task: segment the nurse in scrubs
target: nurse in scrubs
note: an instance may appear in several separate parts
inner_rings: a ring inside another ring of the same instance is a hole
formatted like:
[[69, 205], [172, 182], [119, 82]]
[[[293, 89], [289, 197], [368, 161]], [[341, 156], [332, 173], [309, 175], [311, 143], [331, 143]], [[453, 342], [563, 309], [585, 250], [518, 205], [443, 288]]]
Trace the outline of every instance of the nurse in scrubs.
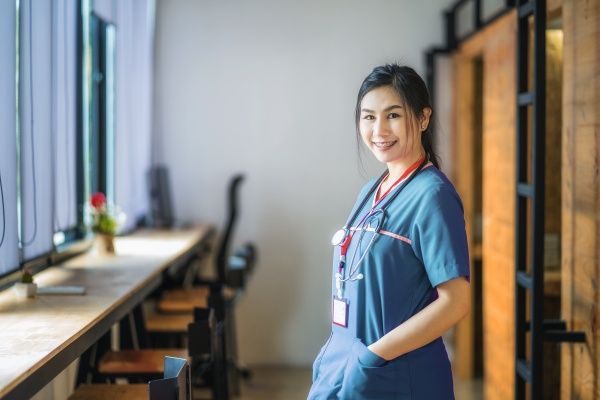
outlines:
[[469, 260], [462, 203], [452, 184], [440, 170], [437, 157], [433, 150], [430, 126], [432, 108], [425, 83], [412, 68], [393, 64], [377, 67], [365, 78], [359, 90], [356, 108], [357, 134], [376, 159], [387, 166], [382, 175], [369, 181], [361, 190], [346, 223], [333, 237], [334, 251], [332, 289], [332, 332], [316, 357], [313, 367], [313, 384], [308, 396], [309, 400], [334, 399], [393, 399], [438, 400], [454, 398], [451, 367], [441, 335], [466, 316], [470, 308]]

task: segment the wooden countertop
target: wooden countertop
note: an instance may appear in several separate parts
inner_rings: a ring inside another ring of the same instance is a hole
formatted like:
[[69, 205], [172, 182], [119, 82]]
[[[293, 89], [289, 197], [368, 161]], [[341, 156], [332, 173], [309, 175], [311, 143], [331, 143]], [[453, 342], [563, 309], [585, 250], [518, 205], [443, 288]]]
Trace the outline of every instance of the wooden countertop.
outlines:
[[47, 295], [24, 300], [18, 299], [11, 288], [0, 292], [0, 398], [29, 398], [65, 368], [161, 283], [163, 271], [196, 250], [212, 233], [212, 226], [198, 226], [188, 230], [156, 231], [147, 230], [116, 239], [116, 256], [101, 256], [93, 250], [69, 260], [63, 264], [50, 267], [35, 276], [37, 286], [60, 285], [83, 285], [88, 290], [84, 296]]

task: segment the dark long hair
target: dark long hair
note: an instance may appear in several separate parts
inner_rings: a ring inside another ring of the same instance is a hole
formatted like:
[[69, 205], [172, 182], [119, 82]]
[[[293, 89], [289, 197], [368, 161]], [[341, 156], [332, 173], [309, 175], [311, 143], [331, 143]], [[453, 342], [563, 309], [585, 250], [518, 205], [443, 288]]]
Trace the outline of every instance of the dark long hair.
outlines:
[[374, 89], [384, 86], [391, 86], [403, 100], [409, 112], [419, 119], [422, 116], [424, 108], [430, 108], [432, 111], [427, 129], [421, 135], [421, 142], [428, 159], [436, 168], [440, 168], [438, 155], [434, 152], [432, 139], [433, 110], [428, 90], [424, 81], [413, 69], [407, 66], [401, 66], [397, 64], [388, 64], [376, 67], [372, 71], [363, 81], [358, 94], [355, 112], [355, 119], [357, 139], [360, 144], [360, 133], [359, 126], [362, 100], [367, 93]]

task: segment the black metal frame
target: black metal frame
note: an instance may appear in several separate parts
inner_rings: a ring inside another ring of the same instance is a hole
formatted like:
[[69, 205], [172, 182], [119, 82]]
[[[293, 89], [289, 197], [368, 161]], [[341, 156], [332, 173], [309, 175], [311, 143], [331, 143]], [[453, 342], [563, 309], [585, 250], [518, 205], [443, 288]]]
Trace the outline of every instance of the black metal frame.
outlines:
[[[585, 342], [585, 332], [568, 332], [565, 321], [555, 320], [543, 320], [544, 282], [545, 141], [546, 15], [546, 0], [518, 1], [517, 80], [516, 173], [515, 268], [515, 399], [527, 399], [527, 391], [531, 399], [543, 398], [543, 342]], [[533, 90], [528, 92], [529, 52], [529, 28], [531, 15], [533, 18], [534, 31], [533, 44]], [[531, 105], [533, 109], [531, 159], [532, 181], [528, 182], [529, 153], [528, 148], [528, 109]], [[527, 320], [527, 291], [531, 292], [529, 308], [530, 320]], [[530, 336], [529, 347], [531, 357], [527, 358], [527, 336], [528, 332]], [[532, 213], [528, 221], [527, 206], [531, 205]], [[531, 261], [528, 258], [527, 245], [530, 244]], [[531, 237], [528, 237], [528, 223], [531, 223]]]
[[90, 139], [92, 143], [90, 152], [91, 158], [91, 162], [93, 166], [91, 180], [91, 186], [92, 192], [100, 192], [107, 193], [107, 162], [107, 134], [106, 119], [107, 115], [106, 102], [106, 73], [105, 69], [106, 51], [106, 28], [110, 25], [102, 17], [91, 11], [90, 18], [90, 33], [92, 45], [92, 80], [90, 101], [91, 105], [90, 117], [91, 121], [90, 128]]
[[[83, 138], [83, 109], [84, 105], [83, 100], [83, 85], [85, 61], [84, 58], [83, 25], [82, 6], [81, 1], [76, 1], [76, 16], [77, 20], [76, 27], [76, 56], [78, 68], [76, 68], [76, 127], [76, 165], [83, 166], [85, 161], [84, 158], [84, 148], [85, 144]], [[85, 217], [85, 209], [84, 205], [86, 200], [84, 191], [85, 183], [85, 177], [84, 168], [77, 168], [76, 175], [76, 192], [77, 204], [79, 208], [77, 212], [77, 219], [79, 224], [76, 235], [79, 239], [83, 239], [86, 234], [86, 229], [84, 225]]]

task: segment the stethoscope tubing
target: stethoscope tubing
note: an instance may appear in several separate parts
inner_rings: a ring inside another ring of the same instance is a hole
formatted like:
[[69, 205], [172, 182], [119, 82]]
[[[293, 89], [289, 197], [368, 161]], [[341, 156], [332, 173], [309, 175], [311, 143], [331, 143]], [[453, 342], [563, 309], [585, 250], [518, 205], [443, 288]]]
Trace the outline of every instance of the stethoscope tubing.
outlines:
[[[356, 229], [360, 231], [357, 243], [349, 263], [350, 269], [349, 269], [347, 278], [343, 276], [340, 279], [341, 282], [351, 281], [356, 279], [355, 274], [358, 270], [362, 262], [372, 245], [375, 239], [378, 235], [385, 218], [385, 210], [380, 209], [376, 209], [366, 215], [369, 216], [357, 225]], [[373, 234], [366, 248], [365, 248], [356, 264], [353, 262], [360, 247], [363, 239], [369, 227], [371, 227], [370, 223], [366, 223], [378, 212], [382, 214], [381, 220], [378, 220], [377, 226], [373, 230]], [[367, 226], [362, 227], [363, 222]]]
[[[349, 266], [348, 276], [346, 277], [345, 271], [342, 271], [343, 275], [340, 276], [340, 282], [344, 282], [363, 278], [357, 278], [359, 274], [355, 276], [362, 262], [372, 245], [376, 237], [380, 234], [380, 230], [383, 226], [385, 219], [387, 208], [399, 194], [419, 173], [427, 162], [427, 158], [425, 158], [416, 169], [390, 196], [387, 200], [383, 199], [384, 203], [377, 208], [377, 204], [362, 218], [357, 225], [355, 229], [361, 231], [359, 235], [357, 243], [350, 261], [347, 265]], [[363, 199], [360, 204], [348, 220], [345, 228], [349, 231], [352, 229], [352, 225], [357, 218], [365, 204], [371, 197], [377, 188], [385, 177], [388, 172], [384, 172], [377, 180]], [[373, 230], [373, 235], [370, 240], [369, 243], [356, 264], [354, 262], [357, 252], [369, 227], [364, 226], [373, 216], [378, 214], [382, 214], [381, 218]]]

